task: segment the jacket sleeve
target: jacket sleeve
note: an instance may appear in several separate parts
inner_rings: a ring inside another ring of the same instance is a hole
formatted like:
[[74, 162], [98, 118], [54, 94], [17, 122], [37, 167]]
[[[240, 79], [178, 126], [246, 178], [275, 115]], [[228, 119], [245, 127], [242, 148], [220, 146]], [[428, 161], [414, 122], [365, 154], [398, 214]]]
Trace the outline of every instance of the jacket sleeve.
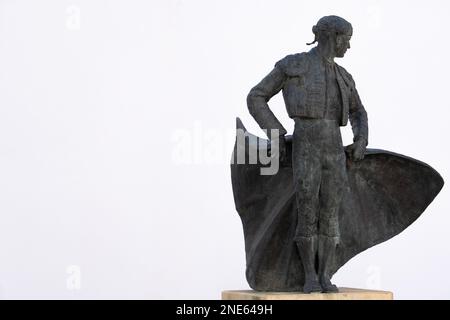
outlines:
[[367, 113], [362, 103], [353, 81], [352, 80], [353, 87], [350, 101], [349, 116], [355, 141], [362, 139], [365, 139], [365, 144], [367, 147], [368, 141], [368, 120]]
[[268, 101], [281, 90], [287, 77], [280, 67], [276, 66], [259, 84], [252, 88], [247, 98], [247, 105], [250, 113], [258, 124], [263, 130], [266, 129], [270, 140], [270, 129], [279, 129], [279, 135], [285, 135], [287, 132], [283, 126], [270, 109], [268, 105]]

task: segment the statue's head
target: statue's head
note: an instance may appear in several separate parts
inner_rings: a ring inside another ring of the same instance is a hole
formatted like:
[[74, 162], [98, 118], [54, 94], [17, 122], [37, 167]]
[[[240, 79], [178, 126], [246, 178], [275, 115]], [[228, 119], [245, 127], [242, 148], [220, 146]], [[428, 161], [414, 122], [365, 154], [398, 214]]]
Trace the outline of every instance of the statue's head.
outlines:
[[351, 24], [343, 18], [336, 16], [326, 16], [321, 18], [315, 26], [313, 26], [312, 30], [315, 36], [314, 42], [309, 44], [313, 44], [317, 42], [322, 46], [328, 46], [334, 49], [335, 55], [337, 57], [343, 57], [348, 49], [350, 48], [350, 40], [353, 33], [353, 29]]

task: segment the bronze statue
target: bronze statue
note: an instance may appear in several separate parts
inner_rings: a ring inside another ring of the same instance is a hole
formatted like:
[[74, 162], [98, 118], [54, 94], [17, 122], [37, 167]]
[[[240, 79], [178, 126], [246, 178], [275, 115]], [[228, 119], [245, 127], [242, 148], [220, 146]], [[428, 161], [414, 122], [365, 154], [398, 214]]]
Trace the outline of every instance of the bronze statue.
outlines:
[[[236, 207], [243, 221], [246, 242], [247, 264], [247, 278], [253, 289], [266, 291], [338, 292], [338, 288], [331, 282], [331, 278], [338, 268], [356, 254], [399, 233], [419, 216], [442, 188], [443, 180], [431, 167], [410, 158], [379, 150], [365, 150], [368, 143], [368, 127], [367, 114], [362, 104], [351, 75], [342, 67], [335, 63], [334, 58], [342, 58], [350, 47], [350, 41], [353, 31], [352, 25], [341, 17], [327, 16], [320, 19], [313, 29], [317, 46], [308, 52], [288, 56], [276, 63], [274, 69], [250, 91], [247, 101], [249, 110], [261, 128], [268, 131], [267, 151], [278, 151], [283, 167], [273, 176], [262, 176], [256, 169], [262, 165], [232, 163], [232, 179]], [[269, 108], [268, 101], [282, 90], [288, 115], [296, 122], [292, 137], [284, 137], [288, 133]], [[239, 148], [261, 150], [265, 147], [260, 144], [253, 145], [251, 137], [238, 119], [238, 128], [245, 131], [244, 145], [237, 140], [235, 154]], [[349, 119], [354, 135], [354, 144], [344, 148], [339, 127], [347, 125]], [[415, 198], [405, 200], [405, 195]]]

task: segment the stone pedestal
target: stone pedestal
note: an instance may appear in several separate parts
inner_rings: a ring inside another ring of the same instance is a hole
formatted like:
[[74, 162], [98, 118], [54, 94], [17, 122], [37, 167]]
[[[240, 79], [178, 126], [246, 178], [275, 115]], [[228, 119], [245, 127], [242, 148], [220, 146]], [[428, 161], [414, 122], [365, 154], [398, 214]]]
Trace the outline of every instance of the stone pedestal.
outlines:
[[339, 288], [339, 293], [314, 293], [310, 294], [287, 292], [259, 292], [250, 290], [234, 291], [222, 291], [222, 300], [393, 300], [393, 292], [371, 290], [347, 288]]

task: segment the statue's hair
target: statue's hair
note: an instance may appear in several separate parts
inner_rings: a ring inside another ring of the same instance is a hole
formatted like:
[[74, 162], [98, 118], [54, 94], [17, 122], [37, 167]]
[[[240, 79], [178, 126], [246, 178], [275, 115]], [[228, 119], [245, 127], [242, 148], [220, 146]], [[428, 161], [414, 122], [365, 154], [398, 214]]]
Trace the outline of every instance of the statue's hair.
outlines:
[[311, 45], [319, 41], [319, 42], [323, 39], [327, 39], [333, 32], [335, 35], [340, 34], [351, 34], [353, 31], [352, 25], [344, 19], [340, 17], [331, 15], [332, 16], [326, 16], [321, 18], [315, 26], [313, 26], [312, 31], [314, 33], [315, 37], [314, 41], [310, 43], [307, 43], [307, 45]]

